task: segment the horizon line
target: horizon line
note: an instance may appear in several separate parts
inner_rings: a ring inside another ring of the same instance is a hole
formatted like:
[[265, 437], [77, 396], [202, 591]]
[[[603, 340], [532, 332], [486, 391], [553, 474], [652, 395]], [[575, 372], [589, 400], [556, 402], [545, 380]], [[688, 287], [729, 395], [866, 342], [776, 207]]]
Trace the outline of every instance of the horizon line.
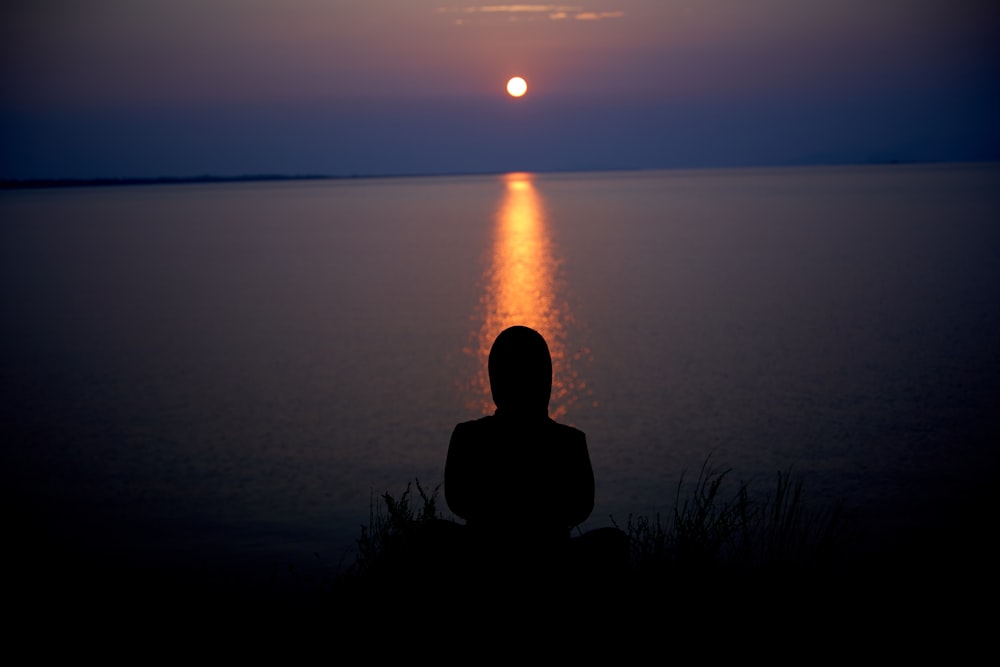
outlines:
[[898, 159], [874, 159], [863, 161], [793, 161], [777, 163], [659, 167], [602, 167], [567, 169], [459, 171], [453, 172], [401, 172], [334, 174], [312, 173], [296, 174], [264, 173], [232, 175], [212, 174], [181, 176], [134, 177], [88, 177], [8, 178], [0, 179], [0, 190], [138, 185], [153, 185], [310, 180], [341, 180], [490, 176], [512, 173], [556, 174], [615, 172], [716, 170], [815, 167], [830, 167], [911, 165], [932, 164], [984, 164], [997, 163], [996, 159], [930, 159], [920, 160]]

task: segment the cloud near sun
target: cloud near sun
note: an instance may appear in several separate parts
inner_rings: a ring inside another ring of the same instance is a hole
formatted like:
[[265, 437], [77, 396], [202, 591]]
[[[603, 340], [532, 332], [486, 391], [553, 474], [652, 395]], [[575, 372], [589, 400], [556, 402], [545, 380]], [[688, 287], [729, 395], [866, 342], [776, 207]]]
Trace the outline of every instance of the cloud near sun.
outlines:
[[[504, 20], [563, 20], [568, 19], [589, 21], [620, 18], [624, 16], [624, 11], [586, 11], [579, 6], [550, 4], [511, 4], [507, 5], [478, 5], [437, 7], [436, 12], [444, 14], [458, 14], [467, 17], [474, 14], [479, 21], [506, 15]], [[460, 25], [464, 20], [461, 16], [454, 20]]]

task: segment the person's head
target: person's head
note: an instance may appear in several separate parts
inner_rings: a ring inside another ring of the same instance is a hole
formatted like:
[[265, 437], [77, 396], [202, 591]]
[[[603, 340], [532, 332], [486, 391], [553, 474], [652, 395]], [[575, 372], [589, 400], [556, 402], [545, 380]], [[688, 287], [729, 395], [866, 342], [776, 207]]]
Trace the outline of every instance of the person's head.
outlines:
[[552, 384], [552, 361], [547, 343], [537, 331], [524, 326], [512, 326], [501, 332], [494, 342], [489, 355], [488, 368], [493, 399], [499, 412], [516, 416], [547, 416]]

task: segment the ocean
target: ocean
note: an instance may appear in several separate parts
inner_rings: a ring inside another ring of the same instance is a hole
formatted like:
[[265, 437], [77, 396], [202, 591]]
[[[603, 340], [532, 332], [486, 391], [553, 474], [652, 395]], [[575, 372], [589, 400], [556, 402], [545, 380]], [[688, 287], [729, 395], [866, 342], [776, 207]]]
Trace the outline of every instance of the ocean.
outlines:
[[495, 334], [509, 324], [526, 324], [544, 333], [555, 359], [552, 417], [585, 430], [597, 480], [596, 508], [582, 530], [672, 511], [680, 481], [695, 479], [704, 463], [763, 492], [786, 470], [802, 481], [808, 502], [821, 506], [842, 503], [880, 532], [921, 524], [967, 489], [988, 483], [995, 469], [1000, 409], [1000, 165], [928, 164], [301, 180], [0, 191], [0, 431], [6, 504], [23, 533], [8, 549], [26, 557], [43, 548], [58, 559], [241, 572], [264, 579], [291, 571], [329, 577], [349, 566], [357, 537], [380, 493], [399, 495], [413, 482], [431, 493], [441, 482], [449, 437], [454, 424], [492, 412], [485, 359]]

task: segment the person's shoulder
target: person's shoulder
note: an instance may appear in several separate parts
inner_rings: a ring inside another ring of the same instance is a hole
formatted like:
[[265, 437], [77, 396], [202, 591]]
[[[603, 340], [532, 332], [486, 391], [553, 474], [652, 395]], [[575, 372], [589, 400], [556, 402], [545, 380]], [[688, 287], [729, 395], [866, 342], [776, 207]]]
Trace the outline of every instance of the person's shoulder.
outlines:
[[454, 436], [460, 436], [480, 432], [493, 428], [493, 422], [495, 418], [492, 416], [486, 416], [473, 420], [457, 423], [454, 429]]
[[578, 428], [549, 419], [549, 428], [558, 433], [560, 437], [569, 440], [585, 440], [585, 433]]
[[456, 424], [455, 428], [465, 430], [489, 427], [495, 419], [495, 417], [491, 415], [487, 415], [477, 419], [461, 422]]

